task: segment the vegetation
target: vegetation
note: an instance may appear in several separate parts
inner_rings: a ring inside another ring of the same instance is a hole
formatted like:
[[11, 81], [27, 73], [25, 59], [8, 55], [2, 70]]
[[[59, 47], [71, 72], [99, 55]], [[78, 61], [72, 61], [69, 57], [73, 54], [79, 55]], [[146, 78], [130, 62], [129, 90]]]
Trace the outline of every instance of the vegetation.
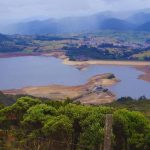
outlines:
[[143, 96], [138, 99], [134, 99], [130, 97], [124, 97], [120, 98], [116, 101], [112, 103], [104, 105], [107, 106], [112, 107], [118, 109], [126, 108], [126, 109], [130, 110], [139, 111], [144, 114], [144, 115], [150, 119], [150, 100]]
[[146, 32], [133, 32], [125, 31], [127, 32], [119, 31], [105, 30], [107, 31], [99, 31], [95, 33], [87, 33], [72, 35], [48, 35], [50, 34], [42, 35], [4, 35], [0, 34], [0, 53], [9, 53], [30, 54], [28, 55], [34, 54], [45, 53], [58, 52], [62, 52], [71, 59], [69, 60], [87, 60], [92, 59], [121, 60], [145, 60], [149, 61], [150, 59], [150, 53], [149, 55], [150, 47], [150, 33]]
[[16, 101], [19, 96], [15, 96], [3, 94], [0, 90], [0, 104], [5, 105], [6, 106], [11, 105], [16, 102]]
[[63, 48], [67, 51], [66, 54], [70, 59], [71, 60], [86, 60], [93, 59], [100, 60], [98, 59], [107, 60], [145, 60], [149, 61], [150, 60], [149, 51], [150, 47], [144, 48], [138, 47], [140, 48], [132, 48], [129, 46], [119, 46], [111, 44], [104, 43], [100, 45], [97, 46], [99, 47], [88, 47], [87, 45], [83, 45], [79, 47], [65, 47]]
[[78, 104], [72, 103], [72, 101], [68, 99], [64, 102], [56, 101], [52, 101], [46, 100], [25, 96], [26, 97], [21, 97], [13, 104], [9, 106], [4, 106], [0, 107], [0, 149], [17, 149], [24, 150], [28, 149], [37, 150], [45, 150], [49, 149], [56, 150], [98, 150], [103, 148], [104, 134], [105, 118], [106, 114], [113, 114], [113, 125], [112, 148], [115, 150], [150, 150], [150, 123], [148, 119], [143, 115], [139, 112], [135, 111], [131, 111], [126, 109], [119, 109], [114, 107], [98, 106], [85, 106]]
[[[94, 47], [88, 47], [85, 45], [78, 47], [73, 47], [65, 48], [67, 51], [66, 55], [71, 59], [69, 60], [86, 60], [93, 59], [100, 60], [98, 59], [107, 60], [132, 60], [136, 59], [136, 57], [132, 58], [131, 56], [137, 52], [141, 51], [138, 49], [130, 51], [127, 51], [128, 47], [119, 47], [119, 48], [113, 45], [109, 45], [105, 44], [105, 46], [100, 44], [98, 48]], [[145, 58], [144, 56], [143, 60]], [[147, 59], [148, 61], [148, 58]]]

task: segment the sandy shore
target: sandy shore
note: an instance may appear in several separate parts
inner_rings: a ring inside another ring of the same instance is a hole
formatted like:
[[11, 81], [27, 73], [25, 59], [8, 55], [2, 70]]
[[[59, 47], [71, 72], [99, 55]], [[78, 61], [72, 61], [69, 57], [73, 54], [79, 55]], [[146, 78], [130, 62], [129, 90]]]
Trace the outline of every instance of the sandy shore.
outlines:
[[114, 65], [129, 66], [150, 66], [150, 62], [146, 61], [121, 61], [105, 60], [96, 60], [80, 61], [69, 61], [68, 57], [67, 59], [65, 59], [64, 58], [63, 63], [67, 65], [80, 66], [82, 67], [90, 65]]
[[142, 80], [150, 82], [150, 66], [135, 66], [136, 69], [141, 71], [145, 73], [141, 75], [140, 74], [139, 79], [143, 79]]
[[101, 104], [113, 102], [116, 98], [116, 96], [112, 93], [104, 88], [101, 88], [107, 86], [111, 86], [118, 83], [120, 81], [113, 76], [114, 75], [109, 73], [107, 74], [97, 75], [89, 79], [87, 83], [83, 85], [75, 86], [71, 86], [55, 85], [36, 87], [28, 87], [16, 90], [4, 90], [3, 92], [6, 94], [15, 94], [13, 95], [20, 94], [25, 94], [34, 96], [39, 97], [45, 97], [54, 100], [62, 100], [68, 97], [74, 100], [75, 101], [79, 101], [84, 104]]
[[76, 66], [80, 68], [84, 68], [90, 65], [116, 65], [133, 66], [150, 66], [150, 61], [128, 61], [112, 60], [96, 60], [80, 61], [70, 61], [68, 57], [67, 57], [63, 51], [59, 50], [54, 50], [56, 51], [52, 51], [48, 53], [35, 53], [31, 54], [19, 53], [0, 53], [0, 58], [16, 57], [23, 56], [40, 56], [51, 57], [55, 57], [63, 60], [63, 63], [67, 65], [71, 65]]

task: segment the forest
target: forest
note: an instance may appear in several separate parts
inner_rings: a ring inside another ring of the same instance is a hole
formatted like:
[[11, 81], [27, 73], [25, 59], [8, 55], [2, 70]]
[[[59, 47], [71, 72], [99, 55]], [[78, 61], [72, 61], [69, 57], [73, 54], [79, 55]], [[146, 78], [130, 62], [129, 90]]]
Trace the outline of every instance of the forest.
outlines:
[[[101, 45], [100, 45], [97, 47], [88, 47], [85, 45], [78, 47], [64, 47], [65, 51], [66, 49], [66, 54], [69, 58], [69, 59], [73, 61], [80, 60], [114, 60], [140, 60], [140, 57], [141, 59], [141, 60], [149, 61], [150, 59], [149, 55], [143, 55], [143, 57], [141, 58], [140, 55], [147, 52], [149, 53], [149, 51], [150, 47], [144, 48], [143, 49], [141, 48], [132, 49], [132, 51], [128, 51], [129, 48], [124, 46], [116, 46], [109, 44], [105, 43]], [[135, 57], [136, 55], [136, 53], [139, 58]]]
[[[111, 114], [113, 117], [112, 136], [112, 149], [117, 150], [150, 150], [150, 120], [147, 116], [145, 110], [150, 110], [145, 107], [142, 111], [140, 104], [145, 103], [149, 106], [149, 101], [142, 97], [138, 102], [129, 98], [123, 98], [118, 101], [113, 103], [106, 106], [92, 106], [82, 105], [79, 103], [73, 103], [69, 98], [64, 101], [51, 101], [51, 100], [26, 96], [22, 96], [18, 97], [13, 97], [12, 99], [17, 99], [17, 101], [7, 105], [1, 104], [0, 107], [0, 149], [17, 150], [25, 150], [29, 149], [36, 150], [80, 150], [103, 150], [104, 142], [104, 131], [106, 114]], [[0, 98], [7, 101], [11, 98], [1, 94], [2, 95]], [[137, 112], [137, 107], [139, 109]]]

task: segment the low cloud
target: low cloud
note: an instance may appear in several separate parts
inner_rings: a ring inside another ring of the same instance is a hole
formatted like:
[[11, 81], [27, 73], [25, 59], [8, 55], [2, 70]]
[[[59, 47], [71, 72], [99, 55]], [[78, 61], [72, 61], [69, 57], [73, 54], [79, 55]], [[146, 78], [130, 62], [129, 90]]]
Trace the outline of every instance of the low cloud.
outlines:
[[121, 11], [130, 11], [138, 9], [144, 9], [150, 7], [150, 0], [1, 0], [0, 3], [0, 23], [5, 22], [13, 22], [28, 19], [36, 19], [55, 18], [59, 18], [69, 16], [75, 16], [91, 14], [98, 12], [107, 11], [116, 11], [114, 12]]

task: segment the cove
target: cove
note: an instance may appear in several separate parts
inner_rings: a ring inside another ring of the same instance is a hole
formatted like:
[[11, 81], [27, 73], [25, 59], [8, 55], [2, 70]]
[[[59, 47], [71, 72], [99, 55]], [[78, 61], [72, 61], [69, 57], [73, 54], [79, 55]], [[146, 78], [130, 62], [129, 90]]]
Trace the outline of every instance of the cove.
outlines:
[[85, 70], [79, 70], [72, 66], [64, 65], [60, 59], [55, 58], [51, 57], [35, 56], [25, 56], [23, 57], [1, 58], [0, 59], [0, 90], [13, 89], [17, 89], [30, 86], [40, 86], [54, 84], [69, 85], [67, 86], [74, 85], [78, 85], [86, 83], [87, 80], [91, 77], [98, 74], [109, 73], [113, 73], [116, 77], [122, 81], [118, 83], [118, 84], [111, 87], [108, 87], [113, 93], [117, 95], [118, 98], [124, 96], [130, 96], [134, 98], [137, 98], [144, 95], [145, 96], [149, 98], [150, 98], [150, 83], [147, 82], [142, 80], [138, 79], [138, 76], [142, 74], [144, 72], [139, 71], [132, 67], [128, 66], [103, 65], [94, 65], [90, 66]]

